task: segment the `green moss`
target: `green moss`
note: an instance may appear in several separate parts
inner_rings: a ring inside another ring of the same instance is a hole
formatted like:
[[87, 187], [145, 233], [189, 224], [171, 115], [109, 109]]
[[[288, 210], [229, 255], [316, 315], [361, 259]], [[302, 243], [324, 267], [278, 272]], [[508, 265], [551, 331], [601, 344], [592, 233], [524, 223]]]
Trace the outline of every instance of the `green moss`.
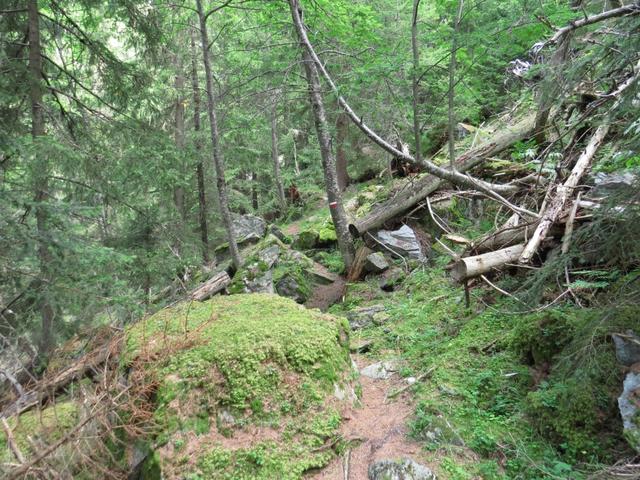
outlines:
[[249, 449], [225, 450], [219, 447], [211, 450], [198, 461], [198, 467], [202, 474], [199, 478], [213, 478], [223, 480], [269, 480], [273, 479], [290, 480], [299, 480], [306, 471], [326, 465], [331, 456], [329, 452], [312, 452], [303, 446], [297, 446], [297, 448], [286, 448], [275, 442], [261, 442]]
[[[127, 333], [126, 359], [130, 361], [143, 352], [156, 360], [144, 368], [160, 380], [155, 418], [160, 428], [157, 443], [162, 444], [170, 440], [174, 432], [189, 431], [202, 436], [200, 468], [205, 478], [279, 478], [268, 475], [280, 471], [292, 472], [281, 478], [299, 478], [296, 473], [318, 463], [322, 455], [312, 454], [311, 449], [337, 429], [341, 418], [325, 406], [325, 399], [332, 395], [334, 383], [347, 381], [350, 371], [347, 334], [343, 320], [303, 308], [291, 300], [274, 295], [253, 294], [221, 297], [202, 303], [182, 304], [162, 311], [131, 327]], [[288, 418], [299, 418], [292, 425], [294, 441], [282, 442], [281, 447], [269, 446], [251, 453], [257, 447], [225, 454], [215, 449], [204, 440], [213, 428], [223, 435], [234, 435], [234, 429], [250, 423], [276, 425]], [[233, 414], [237, 424], [223, 424], [215, 419], [223, 409]], [[264, 468], [251, 459], [251, 455], [260, 451], [264, 453]], [[312, 415], [315, 420], [309, 429], [304, 415]], [[245, 477], [232, 475], [245, 470], [252, 473]], [[254, 477], [250, 476], [259, 471], [269, 472]], [[161, 460], [176, 463], [177, 457]]]
[[[77, 424], [78, 418], [78, 405], [72, 401], [64, 401], [40, 411], [29, 411], [20, 415], [19, 419], [10, 418], [7, 422], [12, 430], [16, 443], [24, 455], [32, 455], [38, 453], [33, 451], [32, 446], [27, 437], [41, 441], [45, 444], [51, 444], [62, 438], [66, 432]], [[0, 461], [13, 462], [15, 461], [8, 447], [4, 432], [0, 431]]]

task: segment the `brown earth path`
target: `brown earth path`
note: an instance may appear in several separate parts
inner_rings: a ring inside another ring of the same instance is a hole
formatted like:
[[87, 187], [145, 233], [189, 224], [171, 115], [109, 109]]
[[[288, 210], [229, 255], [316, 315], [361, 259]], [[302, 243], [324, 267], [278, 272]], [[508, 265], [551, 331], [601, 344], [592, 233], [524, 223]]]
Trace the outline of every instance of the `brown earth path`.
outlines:
[[[384, 380], [361, 376], [360, 381], [362, 388], [361, 407], [350, 408], [343, 413], [343, 422], [340, 433], [345, 440], [353, 440], [354, 445], [348, 453], [334, 459], [325, 469], [305, 475], [306, 480], [366, 480], [368, 476], [368, 466], [375, 461], [385, 459], [411, 458], [422, 464], [426, 464], [420, 457], [421, 445], [409, 438], [407, 423], [414, 411], [410, 394], [408, 390], [391, 400], [387, 400], [387, 394], [407, 385], [395, 373], [390, 379]], [[353, 356], [359, 370], [373, 362], [363, 357]], [[345, 479], [345, 458], [349, 458], [349, 466], [348, 477]]]

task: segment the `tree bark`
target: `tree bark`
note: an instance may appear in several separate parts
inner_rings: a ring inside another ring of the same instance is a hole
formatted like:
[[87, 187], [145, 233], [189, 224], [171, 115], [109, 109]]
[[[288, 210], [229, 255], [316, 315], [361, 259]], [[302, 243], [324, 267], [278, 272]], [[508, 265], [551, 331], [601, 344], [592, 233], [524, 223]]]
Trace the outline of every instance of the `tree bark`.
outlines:
[[241, 266], [241, 260], [237, 244], [234, 235], [231, 216], [228, 199], [227, 186], [225, 176], [223, 155], [220, 143], [213, 85], [213, 76], [210, 63], [208, 46], [209, 44], [208, 35], [206, 27], [206, 20], [201, 0], [196, 0], [196, 4], [198, 12], [204, 66], [205, 70], [207, 97], [207, 109], [210, 125], [210, 131], [213, 154], [213, 162], [215, 167], [217, 179], [217, 186], [221, 215], [228, 236], [229, 249], [234, 267], [237, 271]]
[[413, 11], [411, 37], [412, 43], [413, 66], [412, 77], [412, 87], [413, 123], [413, 129], [415, 145], [415, 159], [418, 164], [422, 161], [421, 154], [421, 140], [420, 123], [418, 113], [419, 70], [420, 64], [419, 60], [418, 35], [418, 12], [420, 0], [414, 0], [413, 5]]
[[192, 28], [190, 35], [192, 54], [192, 84], [194, 108], [195, 149], [197, 158], [196, 170], [198, 187], [199, 211], [199, 219], [202, 249], [202, 258], [204, 264], [210, 264], [207, 216], [207, 208], [205, 184], [204, 164], [202, 154], [202, 146], [200, 138], [201, 125], [200, 121], [201, 109], [201, 101], [197, 63], [197, 50], [195, 42], [194, 33]]
[[342, 197], [338, 185], [335, 158], [332, 151], [330, 135], [326, 113], [321, 93], [321, 88], [317, 65], [304, 45], [302, 38], [304, 31], [300, 14], [298, 0], [289, 0], [291, 12], [301, 43], [301, 50], [303, 54], [303, 61], [307, 79], [309, 96], [312, 108], [322, 161], [325, 180], [325, 184], [332, 220], [336, 231], [338, 246], [347, 270], [351, 267], [355, 254], [355, 250], [352, 238], [348, 228], [348, 222], [342, 201]]
[[345, 143], [347, 138], [349, 122], [348, 117], [343, 112], [339, 111], [336, 120], [336, 168], [338, 185], [340, 192], [344, 192], [350, 181], [347, 169], [348, 162], [345, 147]]
[[282, 178], [279, 160], [277, 124], [277, 106], [275, 101], [271, 113], [271, 150], [273, 169], [279, 205], [281, 209], [283, 215], [286, 208], [286, 200]]
[[225, 270], [218, 273], [195, 290], [190, 295], [190, 299], [198, 301], [203, 301], [222, 291], [224, 289], [231, 283], [231, 279]]
[[510, 262], [516, 262], [524, 249], [524, 245], [518, 245], [476, 256], [463, 258], [456, 262], [451, 272], [451, 277], [458, 282], [462, 282], [467, 279], [475, 277], [486, 273], [492, 269], [503, 265]]
[[456, 124], [454, 107], [455, 103], [455, 79], [457, 55], [457, 47], [459, 27], [464, 6], [464, 0], [459, 0], [458, 9], [454, 24], [454, 28], [452, 37], [450, 58], [449, 73], [448, 109], [448, 142], [450, 166], [453, 170], [455, 159], [455, 136]]
[[[364, 217], [356, 220], [349, 228], [352, 234], [357, 237], [361, 236], [368, 231], [382, 226], [385, 222], [399, 215], [425, 198], [447, 182], [434, 175], [426, 175], [417, 181], [412, 181], [412, 187], [403, 190], [403, 194], [392, 198], [381, 204]], [[515, 143], [529, 137], [533, 131], [534, 125], [535, 113], [525, 118], [517, 125], [510, 129], [503, 129], [488, 142], [459, 156], [455, 164], [455, 171], [463, 172], [477, 166], [487, 158], [497, 154], [508, 148]]]
[[28, 0], [28, 6], [29, 71], [30, 83], [30, 97], [32, 117], [32, 136], [36, 153], [35, 157], [37, 162], [35, 183], [35, 213], [38, 242], [38, 256], [40, 267], [40, 277], [42, 286], [40, 296], [39, 307], [41, 318], [41, 333], [39, 351], [41, 355], [46, 356], [53, 347], [53, 327], [55, 314], [50, 299], [50, 291], [52, 279], [52, 263], [53, 259], [47, 243], [48, 233], [48, 213], [44, 203], [47, 199], [49, 187], [48, 182], [48, 163], [45, 155], [41, 154], [39, 138], [45, 135], [45, 126], [43, 110], [43, 92], [41, 86], [41, 80], [43, 76], [40, 37], [38, 0]]
[[586, 148], [577, 161], [571, 173], [564, 184], [559, 185], [547, 203], [547, 207], [542, 214], [540, 221], [536, 229], [521, 255], [520, 260], [521, 263], [529, 263], [552, 226], [556, 221], [565, 207], [567, 201], [573, 194], [578, 185], [580, 180], [590, 165], [599, 147], [605, 139], [609, 129], [609, 123], [607, 122], [599, 127], [591, 138]]
[[[185, 106], [184, 91], [185, 79], [182, 70], [182, 61], [177, 54], [174, 60], [174, 67], [176, 71], [174, 82], [174, 86], [176, 97], [174, 105], [174, 140], [179, 157], [178, 162], [178, 169], [182, 174], [183, 155], [185, 143], [185, 124], [184, 120], [185, 114]], [[173, 190], [174, 203], [178, 212], [182, 230], [186, 219], [185, 196], [184, 186], [176, 185]]]

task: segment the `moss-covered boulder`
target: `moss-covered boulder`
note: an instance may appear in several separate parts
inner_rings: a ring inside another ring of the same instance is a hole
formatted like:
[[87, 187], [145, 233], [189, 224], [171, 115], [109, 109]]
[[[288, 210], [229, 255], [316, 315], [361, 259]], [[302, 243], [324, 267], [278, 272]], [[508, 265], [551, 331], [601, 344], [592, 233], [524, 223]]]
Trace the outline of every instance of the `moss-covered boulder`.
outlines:
[[341, 403], [333, 395], [337, 385], [348, 388], [352, 375], [348, 351], [348, 326], [344, 320], [302, 307], [289, 299], [267, 294], [241, 294], [218, 297], [203, 303], [187, 303], [163, 310], [129, 328], [124, 362], [158, 382], [154, 419], [156, 427], [154, 464], [158, 464], [164, 478], [219, 479], [266, 478], [297, 479], [308, 469], [324, 466], [333, 455], [331, 450], [319, 448], [338, 431]]

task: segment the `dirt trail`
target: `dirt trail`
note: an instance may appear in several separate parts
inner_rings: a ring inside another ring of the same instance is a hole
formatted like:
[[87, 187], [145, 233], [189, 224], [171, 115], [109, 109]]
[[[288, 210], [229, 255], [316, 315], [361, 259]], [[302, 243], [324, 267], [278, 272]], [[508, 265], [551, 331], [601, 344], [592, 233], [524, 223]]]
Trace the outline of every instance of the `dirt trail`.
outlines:
[[[420, 463], [425, 464], [420, 459], [420, 445], [408, 438], [407, 422], [414, 411], [410, 393], [405, 392], [392, 400], [385, 401], [388, 392], [393, 391], [406, 385], [397, 375], [393, 375], [389, 380], [376, 380], [361, 376], [360, 381], [362, 388], [362, 408], [351, 408], [343, 413], [344, 421], [340, 432], [344, 439], [355, 441], [349, 456], [349, 475], [347, 480], [366, 480], [369, 463], [383, 459], [412, 458]], [[309, 480], [344, 480], [344, 457], [337, 457], [325, 468], [304, 477]], [[359, 369], [371, 363], [371, 360], [355, 356], [354, 359]]]

